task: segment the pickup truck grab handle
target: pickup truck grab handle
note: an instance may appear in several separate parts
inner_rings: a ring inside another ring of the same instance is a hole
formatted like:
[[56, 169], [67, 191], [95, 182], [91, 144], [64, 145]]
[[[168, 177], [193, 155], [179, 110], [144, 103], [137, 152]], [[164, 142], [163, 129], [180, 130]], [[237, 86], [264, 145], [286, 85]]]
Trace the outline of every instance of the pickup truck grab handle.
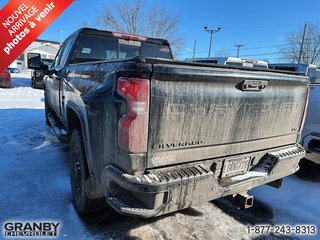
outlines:
[[244, 80], [244, 81], [240, 83], [240, 89], [243, 91], [261, 91], [267, 87], [268, 83], [268, 81], [262, 80]]

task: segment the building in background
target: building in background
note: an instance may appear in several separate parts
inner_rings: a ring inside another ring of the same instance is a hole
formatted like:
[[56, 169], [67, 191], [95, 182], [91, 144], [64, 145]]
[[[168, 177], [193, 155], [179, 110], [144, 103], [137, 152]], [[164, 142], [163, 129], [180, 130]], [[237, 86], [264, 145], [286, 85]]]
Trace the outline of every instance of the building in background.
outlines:
[[39, 53], [44, 61], [49, 60], [53, 60], [60, 47], [60, 43], [55, 41], [51, 41], [45, 40], [36, 39], [19, 57], [14, 61], [17, 62], [17, 66], [20, 70], [27, 67], [27, 57], [28, 53]]

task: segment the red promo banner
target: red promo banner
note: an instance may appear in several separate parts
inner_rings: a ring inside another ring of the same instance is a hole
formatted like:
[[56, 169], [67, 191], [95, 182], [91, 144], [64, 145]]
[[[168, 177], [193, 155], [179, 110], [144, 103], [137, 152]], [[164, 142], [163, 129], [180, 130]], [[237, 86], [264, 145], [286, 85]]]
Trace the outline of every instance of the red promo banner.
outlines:
[[52, 23], [74, 0], [10, 0], [7, 5], [3, 7], [0, 11], [0, 71], [5, 70], [28, 46]]

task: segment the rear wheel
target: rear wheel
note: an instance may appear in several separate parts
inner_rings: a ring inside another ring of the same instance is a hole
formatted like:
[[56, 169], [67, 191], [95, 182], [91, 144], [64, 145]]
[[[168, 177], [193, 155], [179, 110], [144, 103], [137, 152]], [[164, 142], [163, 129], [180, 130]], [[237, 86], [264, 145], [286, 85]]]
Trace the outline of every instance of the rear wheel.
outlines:
[[102, 209], [106, 208], [107, 205], [105, 199], [88, 199], [86, 195], [85, 182], [88, 179], [89, 173], [85, 153], [82, 135], [80, 130], [76, 129], [72, 132], [69, 153], [70, 180], [73, 198], [73, 203], [76, 209], [80, 213], [87, 213], [96, 211]]

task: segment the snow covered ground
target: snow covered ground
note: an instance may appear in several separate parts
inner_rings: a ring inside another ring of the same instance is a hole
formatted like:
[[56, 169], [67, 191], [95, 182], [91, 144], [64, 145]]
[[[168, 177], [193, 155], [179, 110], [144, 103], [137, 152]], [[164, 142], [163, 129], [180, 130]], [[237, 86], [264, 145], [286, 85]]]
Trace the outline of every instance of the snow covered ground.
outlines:
[[[262, 186], [252, 190], [251, 194], [255, 196], [255, 204], [251, 209], [243, 210], [236, 208], [228, 199], [220, 199], [202, 204], [179, 212], [148, 220], [135, 219], [121, 216], [111, 210], [86, 216], [79, 216], [72, 206], [69, 182], [68, 155], [68, 147], [58, 142], [44, 122], [44, 112], [43, 91], [30, 88], [30, 71], [13, 75], [13, 89], [0, 89], [0, 183], [1, 187], [0, 198], [0, 214], [1, 232], [4, 221], [13, 220], [25, 221], [30, 220], [36, 221], [53, 220], [62, 222], [59, 238], [64, 239], [252, 239], [258, 236], [248, 234], [246, 226], [258, 224], [289, 224], [293, 226], [299, 224], [312, 224], [317, 226], [320, 233], [320, 167], [304, 168], [298, 174], [285, 178], [280, 189]], [[312, 237], [294, 235], [286, 236], [260, 236], [259, 239], [319, 239], [320, 234]]]
[[44, 109], [43, 95], [43, 91], [41, 91], [30, 88], [31, 78], [31, 71], [24, 71], [26, 72], [15, 74], [11, 74], [13, 81], [13, 89], [6, 89], [0, 88], [0, 109], [12, 109], [16, 108], [25, 109]]

